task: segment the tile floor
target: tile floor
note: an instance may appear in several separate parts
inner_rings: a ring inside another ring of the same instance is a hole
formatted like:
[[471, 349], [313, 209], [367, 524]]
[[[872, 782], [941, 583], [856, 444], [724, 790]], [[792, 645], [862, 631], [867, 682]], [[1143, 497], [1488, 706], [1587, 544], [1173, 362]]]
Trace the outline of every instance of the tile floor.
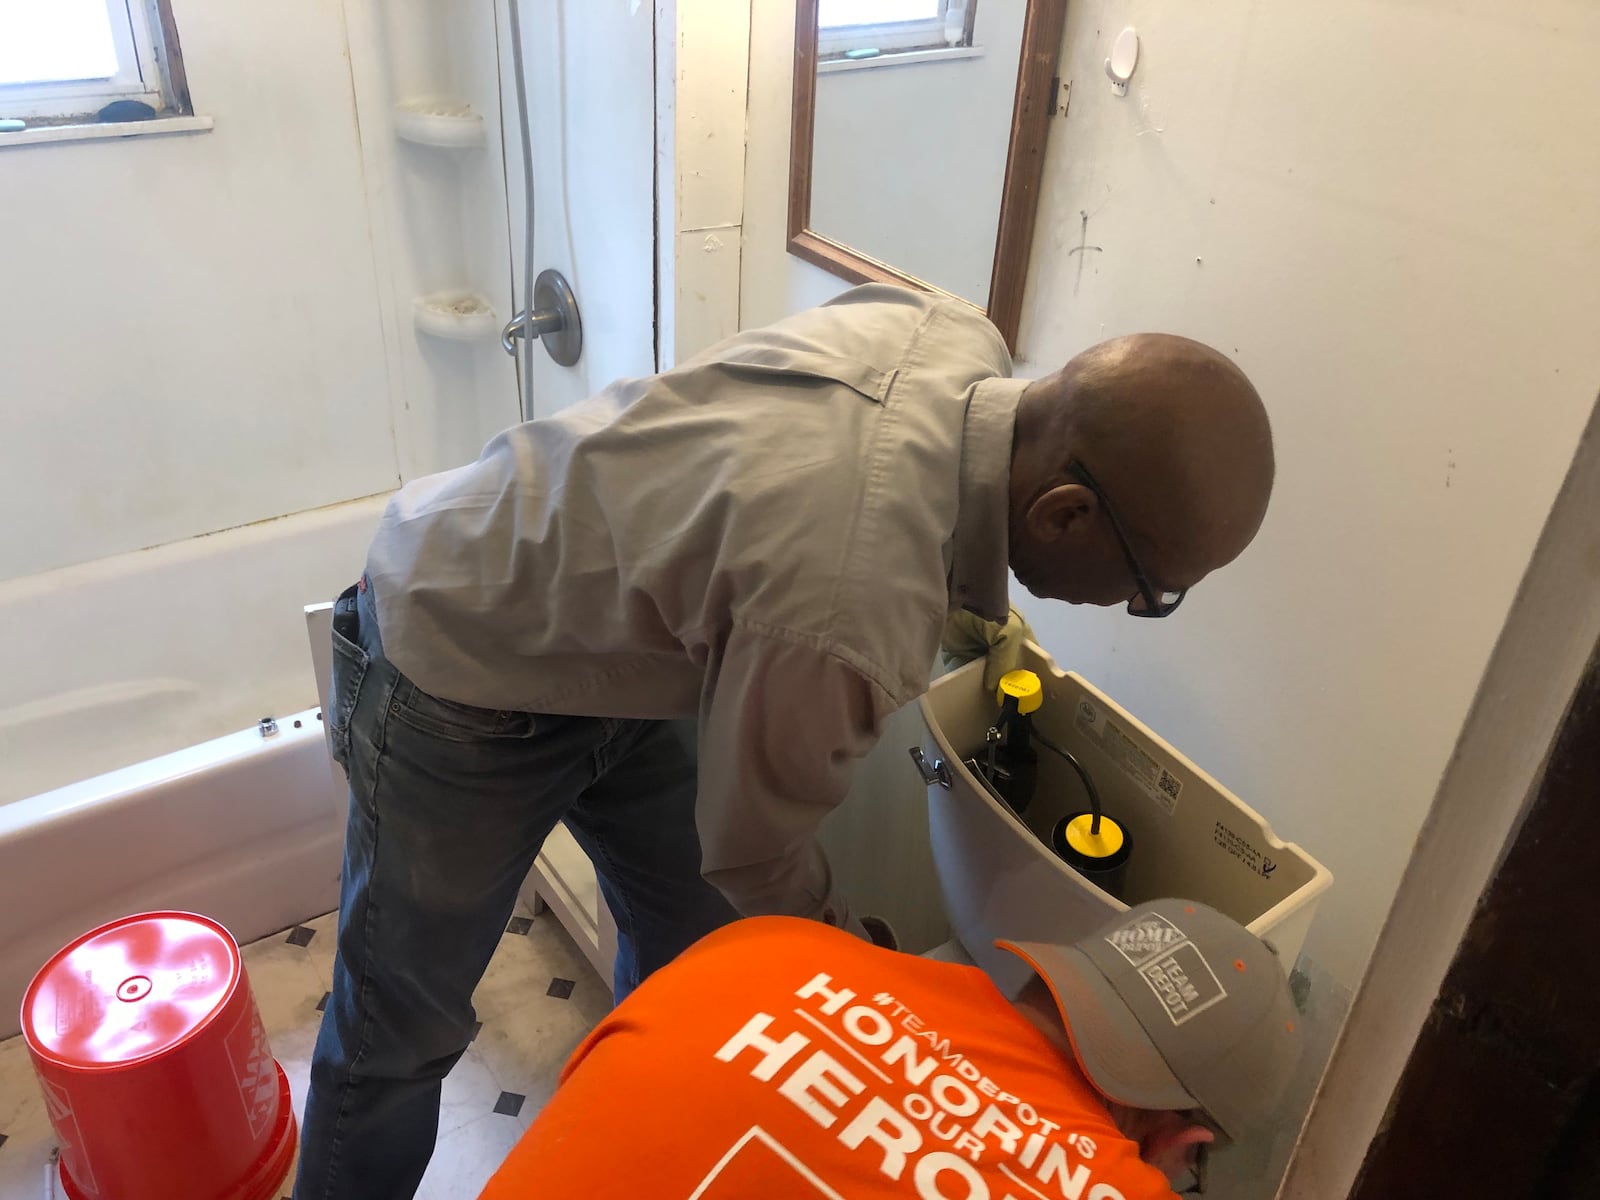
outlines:
[[[481, 1026], [471, 1048], [445, 1081], [438, 1145], [418, 1200], [465, 1200], [472, 1199], [551, 1094], [559, 1069], [579, 1041], [610, 1008], [610, 993], [551, 913], [536, 917], [519, 907], [474, 998]], [[244, 947], [243, 955], [274, 1054], [289, 1078], [297, 1116], [304, 1108], [310, 1055], [332, 976], [334, 916], [330, 914]], [[23, 1041], [16, 1037], [0, 1043], [0, 1200], [41, 1200], [45, 1195], [46, 1164], [54, 1143]]]

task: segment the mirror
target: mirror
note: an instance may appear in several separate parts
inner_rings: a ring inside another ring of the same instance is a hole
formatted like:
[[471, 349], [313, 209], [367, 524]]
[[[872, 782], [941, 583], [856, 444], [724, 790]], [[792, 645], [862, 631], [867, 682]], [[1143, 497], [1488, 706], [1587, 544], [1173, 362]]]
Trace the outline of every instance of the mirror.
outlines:
[[852, 282], [893, 282], [953, 295], [985, 311], [1014, 352], [1050, 115], [1056, 108], [1055, 65], [1063, 30], [1066, 0], [797, 0], [797, 12], [788, 251]]

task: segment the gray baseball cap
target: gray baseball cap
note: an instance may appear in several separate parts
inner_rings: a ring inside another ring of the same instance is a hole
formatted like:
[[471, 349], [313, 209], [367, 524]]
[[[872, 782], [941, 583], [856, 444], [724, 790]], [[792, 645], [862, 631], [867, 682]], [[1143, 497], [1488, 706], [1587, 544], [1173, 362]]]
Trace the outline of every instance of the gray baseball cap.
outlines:
[[1038, 973], [1052, 993], [1063, 1016], [1079, 1064], [1098, 1090], [1118, 1103], [1149, 1110], [1201, 1110], [1225, 1138], [1235, 1140], [1271, 1122], [1301, 1053], [1296, 1017], [1283, 968], [1273, 950], [1232, 919], [1198, 902], [1169, 898], [1138, 905], [1071, 947], [1000, 940], [995, 945], [1019, 955]]

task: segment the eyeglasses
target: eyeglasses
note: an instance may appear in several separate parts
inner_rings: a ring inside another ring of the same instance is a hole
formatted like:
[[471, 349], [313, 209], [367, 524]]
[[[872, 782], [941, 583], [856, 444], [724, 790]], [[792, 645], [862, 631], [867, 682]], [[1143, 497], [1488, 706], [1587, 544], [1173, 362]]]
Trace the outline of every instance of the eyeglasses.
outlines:
[[1106, 494], [1085, 466], [1076, 460], [1069, 462], [1066, 469], [1068, 476], [1089, 489], [1097, 498], [1115, 533], [1140, 594], [1128, 602], [1127, 610], [1131, 615], [1148, 618], [1162, 618], [1171, 614], [1181, 603], [1188, 589], [1167, 590], [1154, 588], [1133, 550], [1126, 532]]
[[1211, 1141], [1193, 1145], [1193, 1156], [1189, 1168], [1189, 1178], [1185, 1187], [1174, 1185], [1172, 1190], [1182, 1196], [1200, 1196], [1206, 1194], [1209, 1180], [1209, 1160], [1212, 1150], [1228, 1141], [1214, 1122], [1200, 1109], [1194, 1109], [1185, 1114], [1187, 1120], [1210, 1131], [1213, 1136]]
[[1208, 1179], [1208, 1165], [1210, 1145], [1201, 1143], [1195, 1149], [1194, 1161], [1191, 1169], [1191, 1182], [1178, 1193], [1185, 1196], [1206, 1194]]

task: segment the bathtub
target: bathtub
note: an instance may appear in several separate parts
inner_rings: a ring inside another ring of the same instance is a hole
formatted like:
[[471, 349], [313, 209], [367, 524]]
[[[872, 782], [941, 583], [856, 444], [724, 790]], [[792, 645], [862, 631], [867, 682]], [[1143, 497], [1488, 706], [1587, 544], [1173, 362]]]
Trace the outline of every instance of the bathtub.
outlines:
[[[56, 949], [96, 925], [138, 911], [170, 907], [204, 912], [246, 942], [336, 907], [346, 796], [343, 774], [331, 762], [320, 715], [330, 669], [328, 600], [355, 578], [387, 496], [381, 496], [0, 585], [0, 841], [0, 1038], [17, 1033], [19, 999], [33, 973]], [[609, 981], [617, 934], [588, 862], [566, 831], [557, 827], [522, 888], [530, 904], [550, 907], [601, 976]], [[276, 731], [264, 736], [257, 718], [274, 715]]]
[[[34, 970], [60, 945], [102, 921], [153, 907], [195, 908], [221, 920], [244, 941], [335, 907], [343, 786], [332, 773], [317, 716], [317, 674], [307, 642], [306, 604], [332, 598], [356, 576], [386, 497], [379, 496], [0, 584], [0, 1037], [16, 1032], [19, 996]], [[279, 733], [263, 738], [256, 722], [267, 713], [277, 717]]]
[[330, 600], [357, 576], [387, 496], [378, 496], [24, 578], [0, 582], [0, 806], [254, 725], [258, 717], [307, 708], [317, 699], [302, 610], [311, 602]]
[[17, 1033], [20, 998], [32, 974], [55, 950], [95, 925], [135, 912], [164, 908], [200, 911], [221, 921], [243, 943], [335, 908], [341, 855], [344, 790], [329, 757], [317, 708], [277, 717], [277, 732], [266, 736], [255, 727], [0, 807], [0, 1038]]

